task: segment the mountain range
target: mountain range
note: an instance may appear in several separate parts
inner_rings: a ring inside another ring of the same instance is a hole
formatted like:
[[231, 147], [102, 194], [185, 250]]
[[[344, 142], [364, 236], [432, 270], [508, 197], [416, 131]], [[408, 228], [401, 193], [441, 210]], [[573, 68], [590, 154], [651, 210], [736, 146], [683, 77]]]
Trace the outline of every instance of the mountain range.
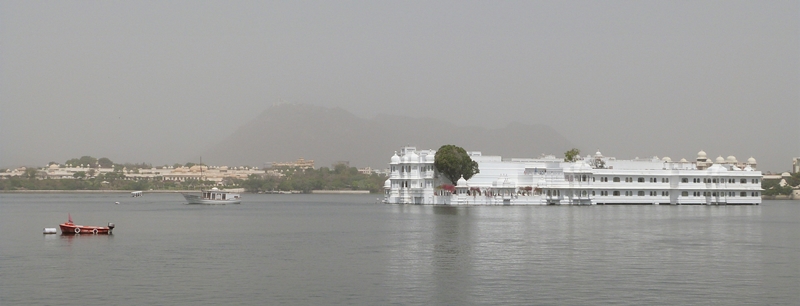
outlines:
[[203, 155], [208, 163], [219, 165], [242, 165], [261, 166], [271, 162], [289, 162], [301, 158], [314, 160], [316, 167], [328, 167], [337, 162], [346, 161], [352, 166], [359, 167], [387, 168], [390, 157], [404, 146], [414, 146], [418, 149], [436, 149], [445, 144], [457, 145], [469, 151], [480, 151], [485, 155], [500, 155], [504, 157], [536, 157], [543, 153], [559, 155], [575, 146], [549, 126], [538, 124], [509, 123], [505, 128], [491, 129], [472, 126], [460, 126], [441, 119], [409, 117], [383, 114], [370, 119], [360, 118], [345, 110], [304, 104], [278, 104], [269, 108], [209, 149]]

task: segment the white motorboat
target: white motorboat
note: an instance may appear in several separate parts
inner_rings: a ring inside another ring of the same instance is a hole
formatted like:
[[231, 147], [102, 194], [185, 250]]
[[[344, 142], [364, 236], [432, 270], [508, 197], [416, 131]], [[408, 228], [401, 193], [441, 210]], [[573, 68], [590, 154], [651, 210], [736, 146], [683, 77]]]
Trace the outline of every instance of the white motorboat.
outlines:
[[221, 190], [215, 187], [210, 190], [202, 191], [200, 195], [190, 194], [183, 194], [184, 198], [188, 201], [188, 204], [241, 204], [241, 195], [238, 193]]

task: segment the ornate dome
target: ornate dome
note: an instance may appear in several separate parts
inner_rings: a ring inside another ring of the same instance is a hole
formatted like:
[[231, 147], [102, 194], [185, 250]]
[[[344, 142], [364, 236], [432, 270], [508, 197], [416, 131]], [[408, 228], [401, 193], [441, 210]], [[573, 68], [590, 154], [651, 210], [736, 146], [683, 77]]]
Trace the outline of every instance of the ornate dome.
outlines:
[[434, 162], [435, 160], [435, 154], [427, 154], [425, 158], [426, 162]]
[[684, 163], [688, 162], [685, 158], [681, 158], [680, 162]]
[[408, 156], [408, 162], [413, 163], [418, 163], [419, 161], [419, 157], [415, 152], [411, 152]]
[[466, 187], [467, 185], [467, 183], [466, 178], [465, 180], [463, 176], [461, 176], [461, 177], [457, 182], [457, 186]]
[[737, 161], [735, 157], [731, 155], [726, 158], [726, 162], [729, 163], [737, 163]]
[[698, 159], [703, 158], [707, 158], [707, 155], [705, 151], [702, 150], [698, 152]]
[[592, 168], [590, 166], [583, 162], [576, 162], [576, 163], [572, 168], [573, 172], [590, 172]]
[[747, 161], [748, 164], [756, 164], [756, 159], [755, 159], [752, 157], [750, 157]]
[[387, 179], [384, 184], [384, 188], [388, 189], [391, 188], [391, 183], [390, 179]]
[[663, 156], [662, 161], [666, 162], [670, 162], [672, 161], [670, 157], [664, 157]]
[[391, 158], [391, 162], [392, 164], [396, 164], [400, 162], [400, 157], [397, 155], [396, 150], [394, 154]]
[[713, 171], [711, 172], [723, 172], [728, 171], [725, 167], [719, 164], [714, 164], [708, 169], [711, 170]]
[[725, 160], [722, 156], [718, 156], [715, 161], [715, 163], [720, 164], [725, 162]]

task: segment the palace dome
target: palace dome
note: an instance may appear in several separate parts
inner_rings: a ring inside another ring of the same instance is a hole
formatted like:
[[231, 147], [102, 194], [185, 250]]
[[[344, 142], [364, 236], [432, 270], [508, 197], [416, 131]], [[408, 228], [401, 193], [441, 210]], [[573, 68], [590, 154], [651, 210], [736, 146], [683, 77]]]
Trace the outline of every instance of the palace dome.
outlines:
[[415, 152], [411, 152], [408, 156], [408, 162], [413, 163], [418, 163], [419, 161], [419, 157]]
[[426, 160], [426, 162], [434, 162], [435, 160], [435, 154], [427, 154], [425, 158]]
[[396, 164], [400, 162], [400, 157], [397, 155], [396, 150], [394, 154], [391, 158], [391, 162], [392, 164]]
[[756, 159], [755, 159], [752, 157], [750, 157], [747, 161], [748, 164], [756, 164]]
[[722, 156], [718, 156], [715, 161], [715, 163], [720, 164], [725, 162], [725, 160]]
[[726, 160], [727, 163], [737, 163], [737, 161], [735, 157], [731, 155], [732, 156], [728, 156]]
[[466, 178], [465, 180], [463, 176], [461, 176], [461, 177], [457, 182], [457, 186], [466, 187], [467, 185], [467, 183]]
[[707, 158], [707, 155], [705, 151], [702, 150], [698, 152], [698, 159], [703, 158]]
[[662, 161], [666, 162], [670, 162], [672, 161], [670, 157], [664, 157], [663, 156]]
[[708, 169], [711, 170], [713, 172], [723, 172], [728, 171], [725, 167], [719, 164], [714, 164]]
[[574, 172], [587, 172], [591, 171], [591, 167], [585, 163], [583, 162], [577, 162], [576, 164], [572, 166], [573, 173]]
[[384, 188], [387, 189], [391, 188], [391, 183], [390, 179], [387, 179], [384, 184]]

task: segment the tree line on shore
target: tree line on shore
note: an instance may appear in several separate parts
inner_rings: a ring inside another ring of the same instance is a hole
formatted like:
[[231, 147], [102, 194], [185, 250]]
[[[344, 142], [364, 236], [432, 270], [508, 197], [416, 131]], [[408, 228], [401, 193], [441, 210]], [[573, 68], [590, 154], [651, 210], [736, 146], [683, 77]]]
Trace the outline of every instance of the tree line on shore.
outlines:
[[791, 195], [793, 191], [793, 187], [797, 187], [800, 186], [800, 172], [791, 174], [791, 176], [784, 178], [786, 184], [783, 186], [780, 185], [781, 180], [762, 180], [763, 195], [768, 196]]
[[[87, 156], [77, 159], [69, 159], [66, 164], [75, 165], [87, 165], [87, 172], [77, 172], [72, 179], [37, 179], [37, 168], [27, 168], [24, 175], [0, 180], [0, 190], [10, 191], [17, 190], [193, 190], [214, 187], [214, 182], [205, 180], [189, 179], [182, 181], [163, 180], [158, 178], [146, 180], [134, 180], [126, 179], [123, 168], [131, 169], [148, 168], [153, 167], [148, 164], [115, 164], [106, 158], [97, 159]], [[388, 178], [384, 175], [360, 173], [355, 167], [349, 167], [343, 164], [338, 164], [332, 169], [325, 167], [317, 169], [285, 168], [280, 170], [281, 176], [251, 174], [247, 179], [226, 179], [225, 188], [243, 188], [248, 192], [293, 191], [310, 192], [314, 190], [367, 190], [373, 193], [382, 193], [384, 181]], [[98, 167], [114, 168], [113, 172], [102, 173], [93, 170]], [[184, 166], [191, 167], [195, 163], [188, 163]], [[173, 167], [181, 167], [179, 163]]]

